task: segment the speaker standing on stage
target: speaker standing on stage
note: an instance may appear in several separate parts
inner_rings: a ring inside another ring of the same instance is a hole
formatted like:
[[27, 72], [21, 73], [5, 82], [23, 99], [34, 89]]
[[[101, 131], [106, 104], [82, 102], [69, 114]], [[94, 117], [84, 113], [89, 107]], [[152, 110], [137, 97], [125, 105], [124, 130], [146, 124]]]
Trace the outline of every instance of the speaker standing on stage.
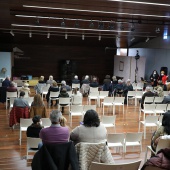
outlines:
[[154, 70], [150, 77], [151, 83], [153, 87], [157, 86], [158, 81], [159, 79], [159, 75], [157, 71], [155, 70]]

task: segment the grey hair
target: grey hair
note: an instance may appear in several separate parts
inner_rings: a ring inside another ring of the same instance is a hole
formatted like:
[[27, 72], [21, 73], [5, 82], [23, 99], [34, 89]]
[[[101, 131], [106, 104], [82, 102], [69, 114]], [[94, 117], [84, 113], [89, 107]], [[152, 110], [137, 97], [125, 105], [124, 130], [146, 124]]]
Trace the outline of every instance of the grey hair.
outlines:
[[53, 80], [53, 76], [51, 74], [49, 77], [49, 80]]
[[55, 123], [59, 122], [59, 121], [62, 116], [62, 115], [61, 111], [57, 110], [54, 110], [50, 113], [50, 117], [51, 123]]
[[151, 91], [151, 87], [149, 86], [147, 86], [146, 89], [147, 91]]
[[66, 81], [62, 80], [61, 83], [61, 84], [66, 85]]
[[78, 79], [78, 76], [76, 75], [73, 77], [76, 79]]

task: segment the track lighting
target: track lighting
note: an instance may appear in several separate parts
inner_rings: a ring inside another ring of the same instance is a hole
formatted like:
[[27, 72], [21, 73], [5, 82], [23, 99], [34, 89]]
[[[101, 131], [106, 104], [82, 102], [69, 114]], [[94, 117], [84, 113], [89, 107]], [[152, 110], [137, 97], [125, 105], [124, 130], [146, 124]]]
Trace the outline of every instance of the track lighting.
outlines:
[[92, 28], [90, 29], [94, 28], [94, 24], [92, 20], [91, 21], [89, 25], [89, 28]]
[[82, 40], [86, 39], [85, 38], [85, 35], [83, 33], [82, 35]]
[[32, 32], [29, 32], [29, 36], [31, 39], [32, 36]]
[[135, 37], [132, 37], [130, 41], [131, 41], [131, 42], [135, 40]]
[[48, 33], [47, 36], [47, 38], [50, 38], [50, 33]]
[[15, 35], [13, 31], [11, 29], [10, 33], [13, 37]]
[[101, 41], [101, 35], [99, 35], [98, 40]]
[[69, 38], [68, 37], [67, 33], [65, 33], [65, 39]]
[[65, 27], [66, 25], [64, 19], [64, 17], [61, 23], [61, 27]]
[[146, 37], [148, 38], [144, 41], [147, 42], [151, 39], [148, 37]]

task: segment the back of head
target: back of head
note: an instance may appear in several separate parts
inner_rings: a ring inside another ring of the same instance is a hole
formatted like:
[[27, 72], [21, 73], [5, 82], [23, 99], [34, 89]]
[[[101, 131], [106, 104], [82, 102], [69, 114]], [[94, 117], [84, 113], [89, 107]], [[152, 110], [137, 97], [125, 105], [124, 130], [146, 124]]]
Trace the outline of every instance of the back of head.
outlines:
[[62, 85], [66, 85], [66, 81], [62, 80], [61, 83]]
[[149, 86], [147, 86], [146, 89], [146, 91], [151, 91], [151, 87]]
[[100, 120], [98, 116], [98, 113], [94, 110], [90, 109], [92, 110], [87, 110], [84, 116], [84, 121], [83, 119], [84, 126], [89, 127], [98, 127], [100, 124]]
[[106, 75], [105, 77], [106, 79], [110, 79], [110, 75]]
[[40, 80], [39, 78], [40, 81], [44, 81], [44, 76], [40, 76]]
[[78, 76], [76, 75], [73, 77], [76, 79], [78, 79]]
[[60, 122], [60, 117], [61, 119], [62, 115], [61, 111], [57, 110], [53, 110], [50, 114], [50, 119], [52, 124], [55, 124]]
[[122, 80], [120, 79], [119, 78], [118, 83], [122, 83]]
[[117, 81], [117, 80], [116, 76], [113, 76], [112, 79], [113, 81]]
[[129, 79], [127, 79], [127, 83], [130, 83], [132, 81]]
[[23, 91], [20, 92], [20, 97], [24, 97], [25, 96], [25, 92]]
[[43, 104], [42, 98], [40, 94], [36, 94], [34, 97], [34, 105], [42, 106]]
[[53, 81], [51, 80], [53, 80], [53, 76], [51, 74], [49, 77], [49, 80]]
[[93, 82], [97, 82], [97, 78], [95, 76], [93, 79]]
[[85, 79], [89, 79], [89, 76], [87, 75], [86, 74]]
[[57, 82], [55, 80], [52, 84], [53, 87], [57, 87]]
[[39, 115], [35, 115], [32, 119], [33, 123], [35, 124], [39, 122], [40, 122], [41, 117]]
[[10, 84], [11, 87], [14, 87], [15, 86], [15, 82], [12, 81]]

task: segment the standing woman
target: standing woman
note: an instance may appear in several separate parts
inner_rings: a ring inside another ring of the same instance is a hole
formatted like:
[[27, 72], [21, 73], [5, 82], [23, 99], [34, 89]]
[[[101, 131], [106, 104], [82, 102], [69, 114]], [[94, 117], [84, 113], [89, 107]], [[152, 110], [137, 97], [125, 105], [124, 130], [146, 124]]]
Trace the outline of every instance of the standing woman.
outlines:
[[48, 117], [45, 106], [43, 102], [40, 94], [36, 94], [34, 97], [34, 100], [31, 105], [30, 113], [30, 117], [35, 117], [33, 116], [38, 115], [42, 117], [43, 118], [44, 118]]
[[155, 70], [154, 70], [150, 77], [151, 83], [153, 87], [157, 86], [158, 81], [159, 79], [159, 75], [157, 71]]

